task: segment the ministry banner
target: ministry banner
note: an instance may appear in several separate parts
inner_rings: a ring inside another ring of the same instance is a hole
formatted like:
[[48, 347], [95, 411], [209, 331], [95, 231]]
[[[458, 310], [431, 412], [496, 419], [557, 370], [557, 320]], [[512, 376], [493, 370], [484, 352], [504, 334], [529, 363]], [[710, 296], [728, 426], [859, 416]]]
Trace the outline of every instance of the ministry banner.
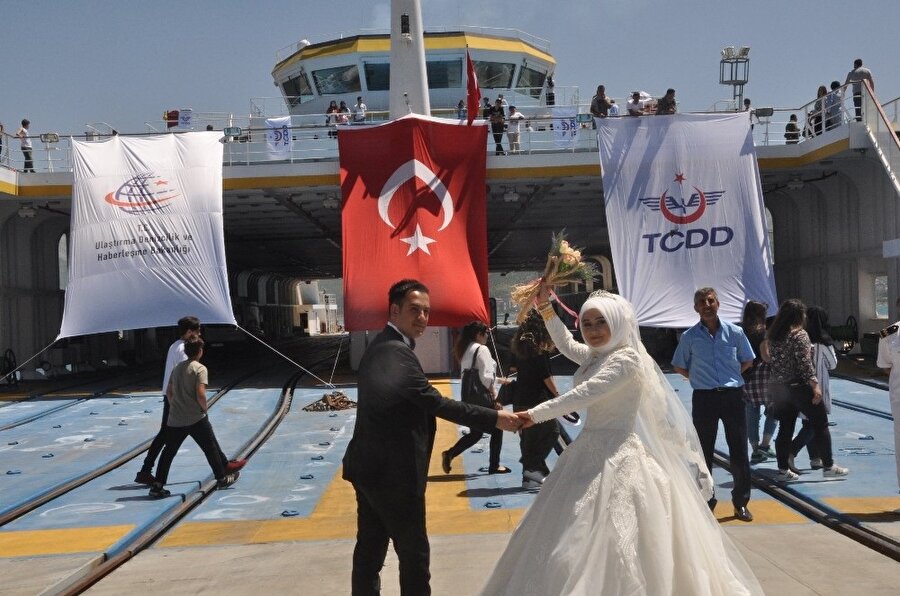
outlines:
[[266, 137], [269, 156], [273, 159], [289, 159], [292, 147], [291, 124], [291, 119], [289, 115], [284, 117], [270, 118], [266, 119]]
[[74, 167], [69, 274], [60, 338], [119, 330], [172, 325], [181, 317], [192, 314], [205, 323], [236, 324], [231, 309], [224, 248], [222, 201], [222, 147], [220, 132], [196, 132], [145, 137], [114, 136], [102, 142], [73, 141]]
[[393, 283], [405, 278], [416, 278], [429, 287], [431, 307], [430, 325], [460, 327], [476, 319], [488, 322], [488, 287], [485, 189], [487, 128], [483, 125], [468, 126], [466, 122], [410, 115], [380, 126], [348, 127], [338, 135], [342, 195], [343, 265], [345, 326], [349, 330], [367, 330], [383, 328], [388, 316], [388, 290]]
[[721, 304], [719, 315], [725, 320], [738, 321], [747, 299], [768, 302], [772, 314], [778, 309], [758, 166], [746, 113], [689, 115], [596, 119], [611, 250], [619, 293], [633, 303], [640, 325], [663, 327], [688, 327], [700, 320], [693, 308], [693, 292], [700, 287], [715, 287]]

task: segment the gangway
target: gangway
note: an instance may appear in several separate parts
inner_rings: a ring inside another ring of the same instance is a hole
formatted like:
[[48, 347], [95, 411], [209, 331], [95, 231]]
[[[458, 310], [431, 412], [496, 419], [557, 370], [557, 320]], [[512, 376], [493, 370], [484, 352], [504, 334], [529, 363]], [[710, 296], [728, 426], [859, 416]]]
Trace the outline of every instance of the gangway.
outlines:
[[863, 100], [863, 120], [869, 140], [876, 154], [882, 163], [899, 197], [900, 191], [900, 139], [892, 121], [887, 115], [887, 110], [896, 113], [900, 101], [900, 97], [883, 106], [878, 102], [868, 81], [863, 81], [865, 90], [862, 94]]

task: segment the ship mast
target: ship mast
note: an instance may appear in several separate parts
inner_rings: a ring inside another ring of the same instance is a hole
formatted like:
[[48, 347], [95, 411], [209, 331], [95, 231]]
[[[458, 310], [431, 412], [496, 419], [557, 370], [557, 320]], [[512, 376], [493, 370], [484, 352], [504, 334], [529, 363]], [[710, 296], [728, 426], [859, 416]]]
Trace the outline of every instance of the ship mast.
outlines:
[[420, 0], [391, 0], [391, 31], [389, 115], [392, 120], [412, 113], [430, 115], [430, 102], [428, 91]]

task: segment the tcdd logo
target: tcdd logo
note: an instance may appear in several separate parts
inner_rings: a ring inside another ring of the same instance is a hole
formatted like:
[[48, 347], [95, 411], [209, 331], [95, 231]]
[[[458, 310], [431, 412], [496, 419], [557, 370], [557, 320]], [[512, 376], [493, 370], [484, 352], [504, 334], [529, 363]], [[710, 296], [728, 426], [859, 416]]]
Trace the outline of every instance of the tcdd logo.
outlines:
[[[658, 197], [646, 197], [639, 200], [650, 210], [660, 212], [666, 220], [672, 223], [682, 225], [694, 223], [703, 216], [707, 208], [716, 204], [724, 195], [726, 191], [704, 191], [694, 185], [694, 191], [686, 201], [681, 191], [678, 196], [670, 196], [668, 188]], [[657, 233], [641, 235], [648, 240], [648, 253], [654, 253], [656, 245], [665, 252], [675, 252], [682, 249], [691, 249], [706, 246], [722, 246], [730, 243], [734, 236], [734, 232], [729, 226], [719, 226], [708, 229], [697, 228], [684, 231], [674, 230], [667, 233]], [[686, 177], [681, 173], [677, 173], [674, 180], [681, 189]]]
[[144, 214], [162, 211], [167, 207], [167, 203], [181, 196], [176, 188], [172, 188], [169, 182], [149, 172], [137, 175], [123, 183], [116, 191], [108, 193], [103, 200], [129, 214]]

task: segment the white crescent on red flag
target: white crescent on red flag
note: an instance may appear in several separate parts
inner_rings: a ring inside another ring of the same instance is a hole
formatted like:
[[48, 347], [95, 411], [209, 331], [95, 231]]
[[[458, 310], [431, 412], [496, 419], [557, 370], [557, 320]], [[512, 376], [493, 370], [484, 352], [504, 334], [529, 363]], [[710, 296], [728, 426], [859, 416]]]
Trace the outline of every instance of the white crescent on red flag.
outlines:
[[475, 319], [488, 322], [488, 288], [485, 187], [487, 127], [469, 127], [458, 121], [410, 115], [386, 124], [369, 127], [348, 127], [338, 136], [341, 186], [343, 198], [342, 229], [345, 327], [349, 330], [380, 329], [387, 321], [389, 287], [403, 278], [416, 278], [430, 288], [430, 325], [459, 327]]
[[477, 116], [480, 109], [481, 99], [480, 90], [478, 84], [477, 77], [473, 62], [467, 49], [466, 57], [467, 65], [467, 122], [470, 126]]

